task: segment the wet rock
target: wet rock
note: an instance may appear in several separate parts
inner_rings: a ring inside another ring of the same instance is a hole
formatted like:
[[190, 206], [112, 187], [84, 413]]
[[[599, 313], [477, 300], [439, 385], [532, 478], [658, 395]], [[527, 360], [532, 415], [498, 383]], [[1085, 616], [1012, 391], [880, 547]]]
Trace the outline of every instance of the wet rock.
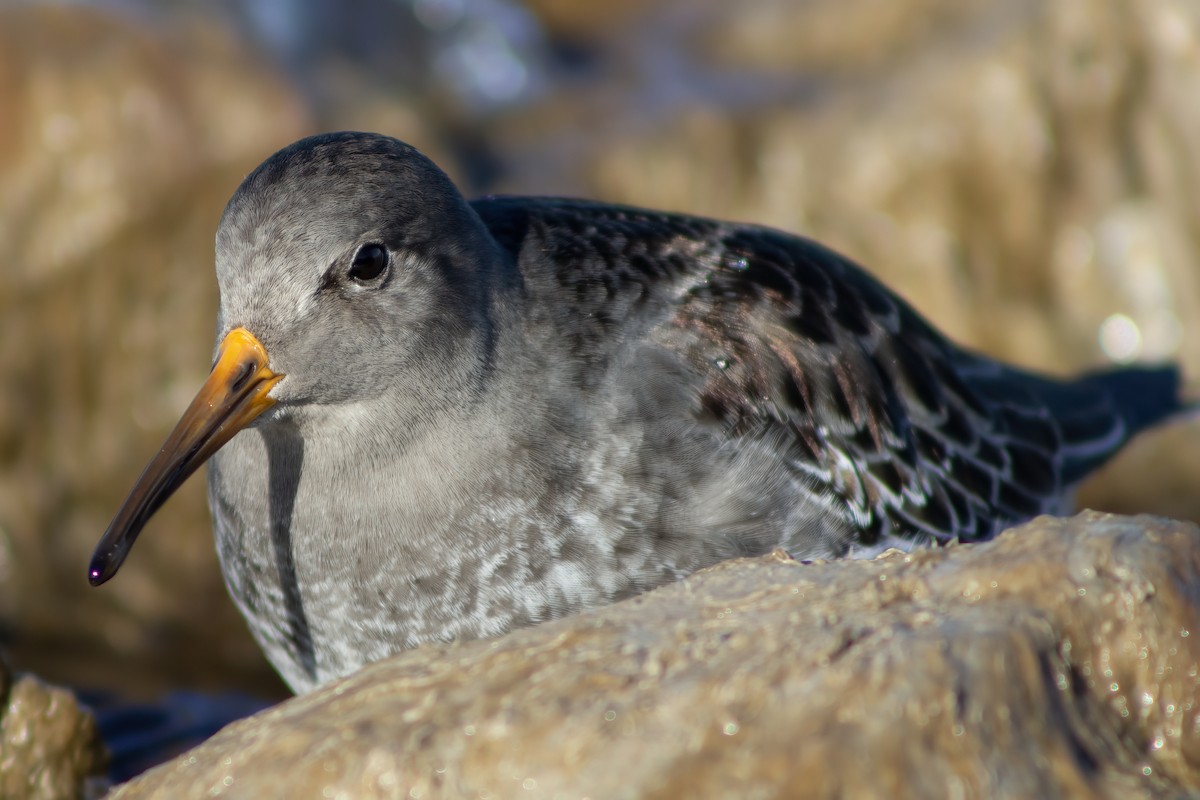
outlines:
[[104, 771], [107, 755], [91, 713], [79, 705], [71, 692], [44, 683], [30, 675], [12, 676], [7, 664], [0, 660], [0, 797], [24, 800], [67, 800], [71, 798], [98, 797], [107, 787]]
[[113, 798], [321, 796], [332, 797], [945, 797], [1176, 797], [1200, 790], [1200, 634], [1200, 530], [1189, 524], [1088, 513], [1072, 519], [1040, 518], [989, 543], [904, 554], [894, 551], [870, 562], [797, 563], [781, 556], [725, 563], [633, 600], [494, 640], [412, 651], [227, 728], [193, 751], [117, 789]]

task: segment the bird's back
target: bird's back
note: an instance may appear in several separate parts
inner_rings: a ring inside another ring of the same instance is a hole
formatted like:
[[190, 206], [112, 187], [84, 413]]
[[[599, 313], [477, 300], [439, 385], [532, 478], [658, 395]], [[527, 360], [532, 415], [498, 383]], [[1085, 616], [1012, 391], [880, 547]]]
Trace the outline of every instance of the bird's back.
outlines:
[[[764, 228], [581, 201], [490, 197], [473, 205], [500, 244], [518, 262], [526, 289], [562, 316], [553, 322], [585, 366], [580, 376], [601, 376], [620, 359], [621, 349], [650, 342], [686, 362], [694, 378], [690, 417], [696, 426], [717, 430], [729, 443], [768, 442], [785, 466], [810, 487], [808, 500], [840, 520], [847, 536], [822, 556], [871, 551], [898, 541], [979, 540], [1037, 514], [1061, 510], [1074, 484], [1110, 457], [1135, 433], [1181, 409], [1178, 372], [1172, 368], [1117, 369], [1064, 382], [1019, 370], [953, 345], [910, 307], [857, 265], [812, 241]], [[810, 554], [798, 530], [791, 550]]]

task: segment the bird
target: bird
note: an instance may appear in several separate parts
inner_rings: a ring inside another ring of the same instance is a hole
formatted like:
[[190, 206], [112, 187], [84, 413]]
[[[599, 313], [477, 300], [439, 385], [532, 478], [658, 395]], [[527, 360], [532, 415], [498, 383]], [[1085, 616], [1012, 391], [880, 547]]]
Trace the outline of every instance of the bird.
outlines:
[[306, 137], [269, 157], [237, 187], [217, 227], [215, 266], [220, 295], [214, 365], [199, 393], [137, 481], [96, 548], [87, 577], [96, 586], [115, 576], [145, 523], [187, 477], [206, 461], [216, 549], [226, 586], [266, 656], [293, 691], [300, 694], [409, 647], [493, 636], [633, 596], [724, 560], [783, 549], [797, 559], [868, 558], [888, 548], [986, 540], [1036, 514], [1069, 512], [1073, 488], [1135, 434], [1184, 410], [1179, 371], [1171, 365], [1111, 368], [1061, 380], [1025, 371], [956, 345], [863, 268], [815, 241], [766, 227], [577, 199], [494, 195], [468, 201], [443, 171], [413, 147], [386, 135], [347, 131]]

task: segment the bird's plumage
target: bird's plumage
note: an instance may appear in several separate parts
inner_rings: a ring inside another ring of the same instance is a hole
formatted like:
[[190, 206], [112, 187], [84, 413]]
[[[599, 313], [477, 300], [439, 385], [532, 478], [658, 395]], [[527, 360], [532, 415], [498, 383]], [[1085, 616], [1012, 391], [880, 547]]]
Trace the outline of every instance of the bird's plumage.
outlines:
[[[719, 560], [781, 547], [801, 558], [865, 555], [892, 544], [986, 539], [1010, 524], [1062, 507], [1072, 486], [1138, 431], [1181, 408], [1172, 368], [1119, 370], [1063, 382], [1022, 372], [953, 345], [863, 269], [812, 241], [761, 227], [575, 200], [505, 197], [466, 202], [441, 171], [410, 147], [386, 137], [345, 132], [306, 139], [273, 156], [243, 183], [228, 206], [218, 234], [219, 335], [242, 326], [264, 345], [272, 372], [286, 374], [269, 392], [275, 405], [213, 457], [209, 483], [218, 549], [229, 588], [273, 663], [299, 691], [390, 653], [425, 642], [485, 636], [629, 596]], [[353, 264], [369, 243], [386, 247], [390, 267], [380, 279], [359, 280]]]

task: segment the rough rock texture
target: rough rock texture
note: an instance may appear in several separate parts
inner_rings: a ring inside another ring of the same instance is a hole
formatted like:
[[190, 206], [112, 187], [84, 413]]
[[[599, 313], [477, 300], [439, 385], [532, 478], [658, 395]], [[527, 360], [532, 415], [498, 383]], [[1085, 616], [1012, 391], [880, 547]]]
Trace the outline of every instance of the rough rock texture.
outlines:
[[98, 796], [108, 785], [103, 776], [107, 757], [92, 714], [80, 706], [72, 694], [66, 690], [48, 685], [29, 675], [12, 676], [6, 663], [0, 660], [0, 797], [13, 800], [61, 800]]
[[635, 600], [488, 642], [420, 649], [365, 669], [353, 677], [229, 726], [203, 745], [119, 788], [113, 798], [317, 796], [340, 798], [990, 797], [1175, 797], [1200, 788], [1200, 530], [1191, 524], [1088, 513], [1069, 520], [1042, 518], [984, 545], [884, 556], [872, 562], [797, 563], [781, 556], [725, 563]]

